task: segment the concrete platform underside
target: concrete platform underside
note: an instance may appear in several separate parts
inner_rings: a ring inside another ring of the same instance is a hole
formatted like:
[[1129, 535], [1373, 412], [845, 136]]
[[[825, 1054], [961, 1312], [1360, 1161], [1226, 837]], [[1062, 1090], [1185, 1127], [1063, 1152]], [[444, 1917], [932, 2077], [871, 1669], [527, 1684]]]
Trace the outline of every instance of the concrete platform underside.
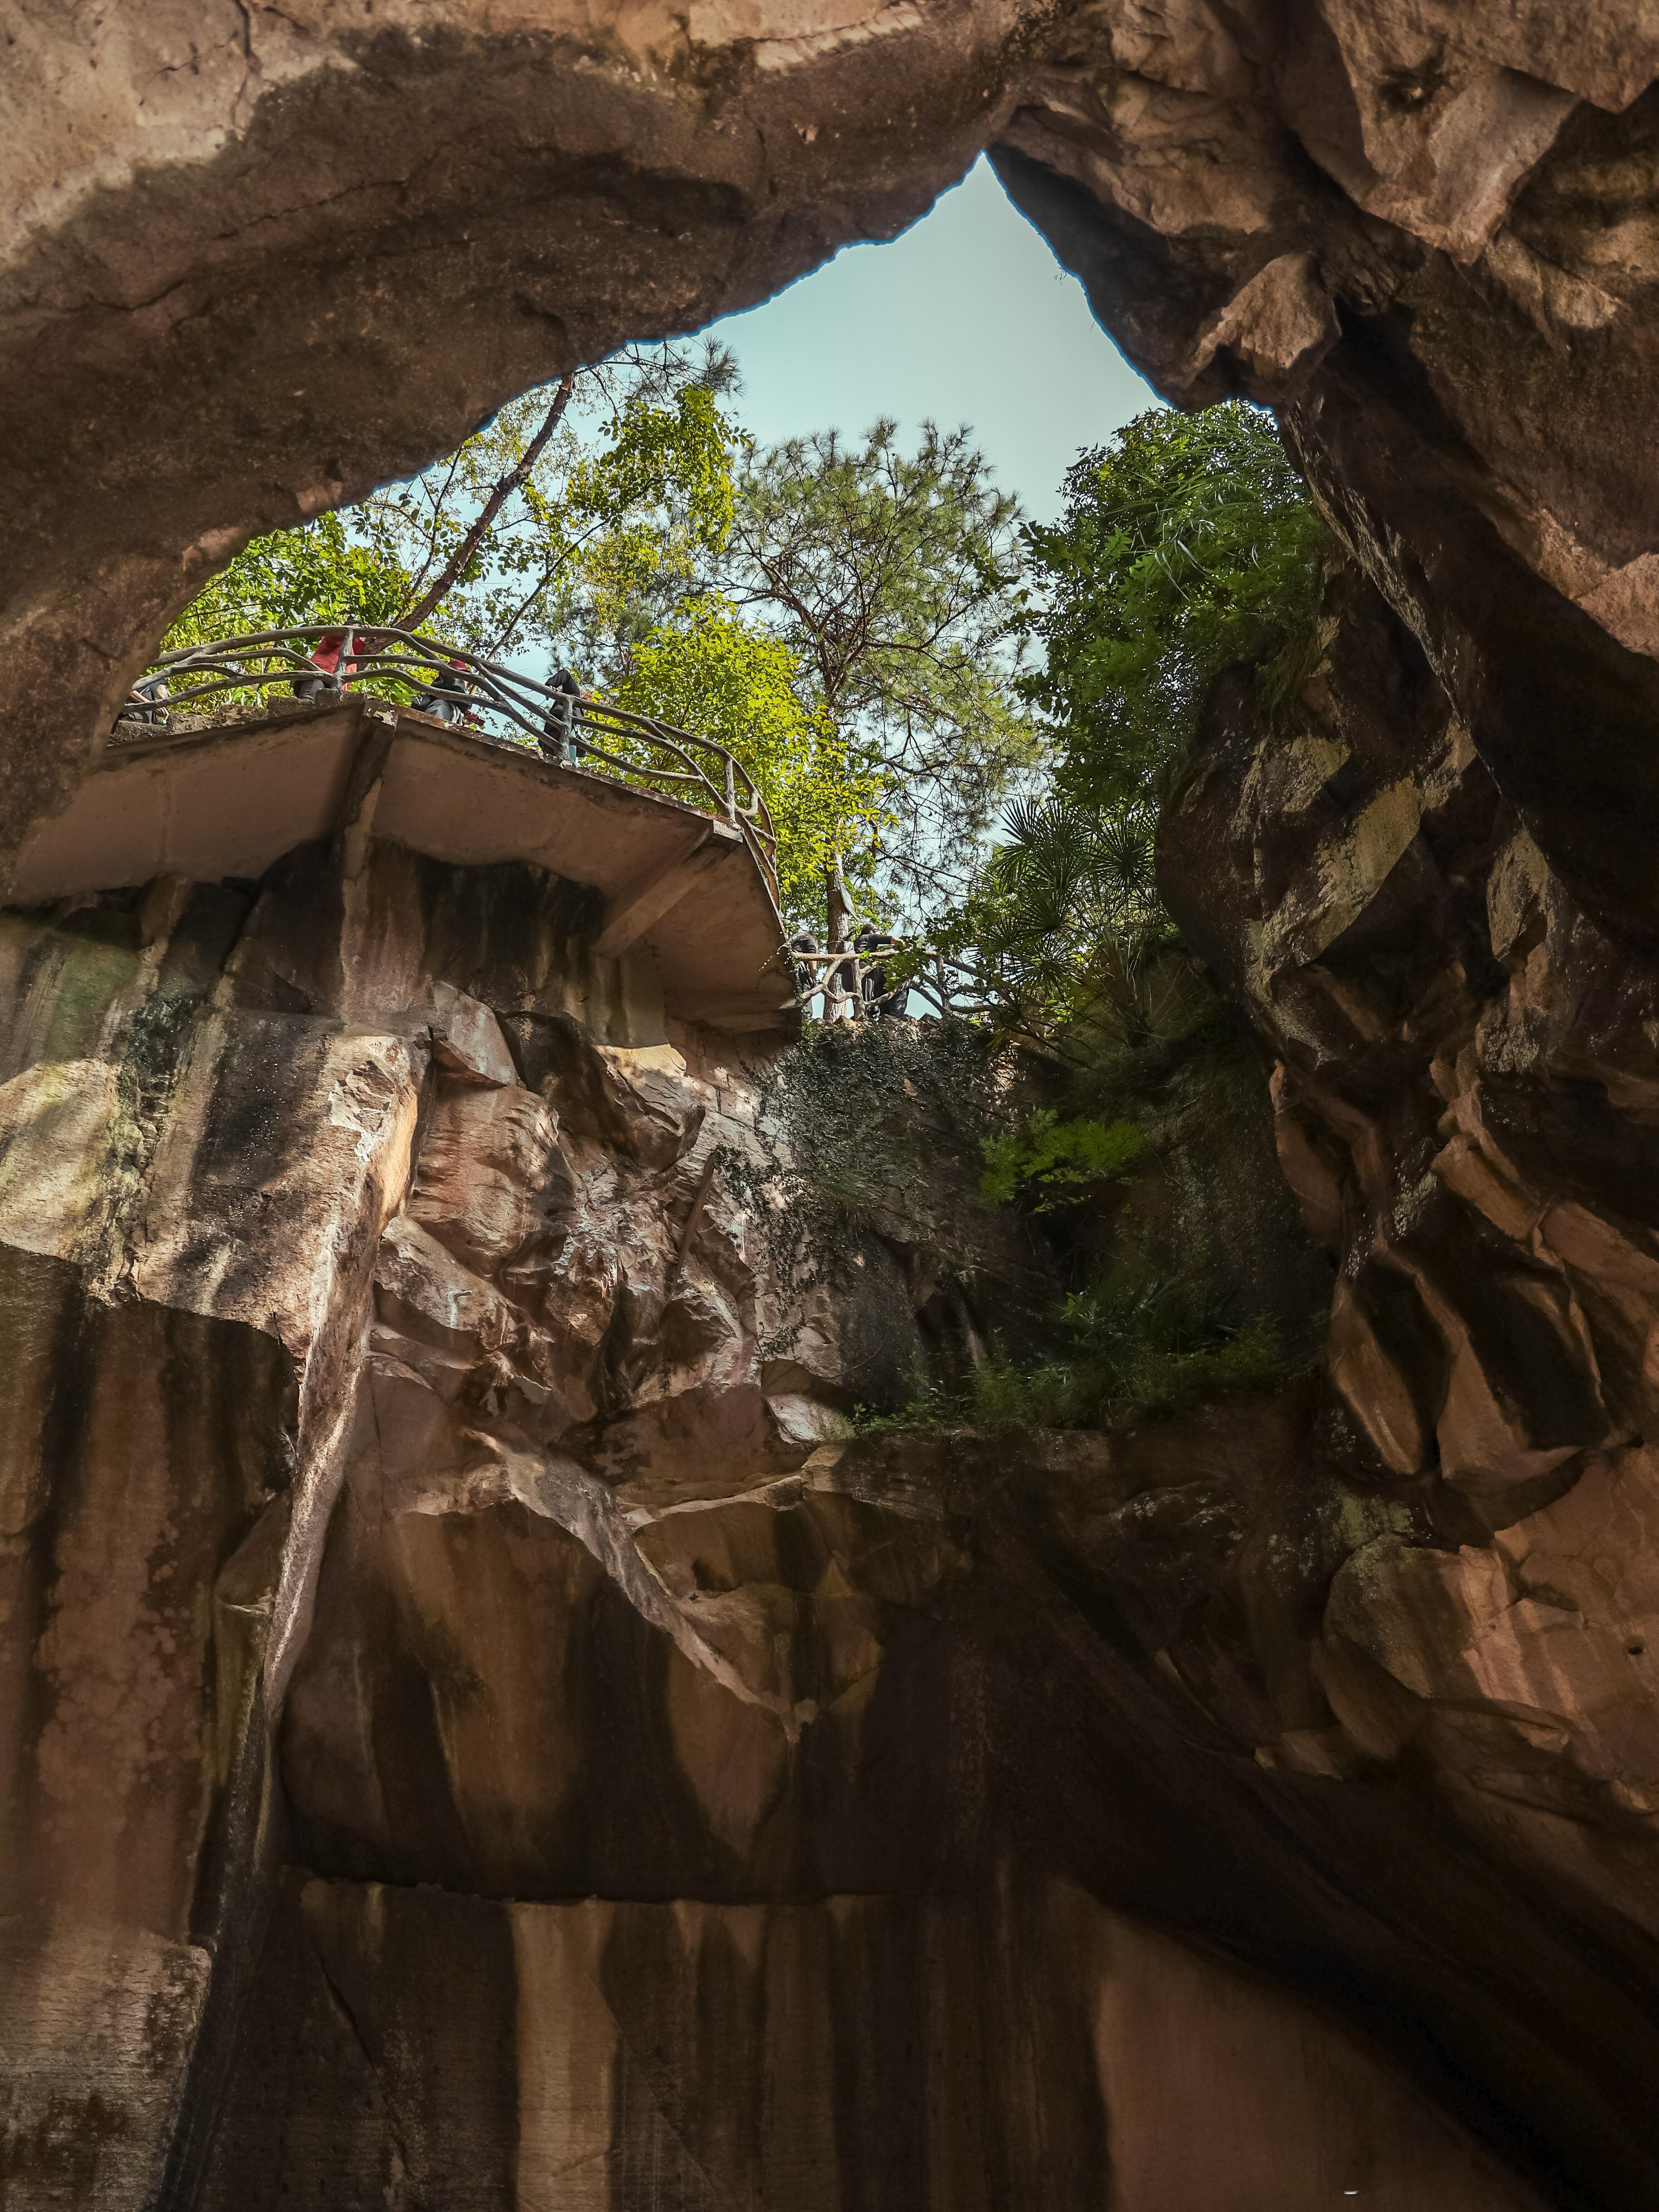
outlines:
[[785, 930], [766, 872], [740, 830], [682, 803], [371, 698], [188, 732], [165, 732], [106, 749], [63, 812], [42, 827], [20, 856], [7, 900], [21, 908], [175, 875], [196, 879], [257, 878], [286, 852], [318, 837], [341, 836], [349, 851], [372, 836], [458, 865], [526, 861], [599, 893], [603, 904], [593, 949], [609, 957], [644, 950], [654, 963], [670, 1016], [732, 1031], [792, 1030], [799, 1018], [783, 949]]

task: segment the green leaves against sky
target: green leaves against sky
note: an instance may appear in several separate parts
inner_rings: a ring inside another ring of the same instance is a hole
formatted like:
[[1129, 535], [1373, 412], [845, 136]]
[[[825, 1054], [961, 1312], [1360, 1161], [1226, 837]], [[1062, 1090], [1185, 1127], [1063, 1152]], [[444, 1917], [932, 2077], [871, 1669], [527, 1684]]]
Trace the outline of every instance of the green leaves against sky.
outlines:
[[634, 347], [579, 376], [570, 407], [550, 433], [548, 388], [516, 399], [443, 461], [341, 512], [254, 541], [210, 585], [170, 632], [167, 644], [347, 617], [389, 625], [441, 580], [492, 491], [521, 469], [524, 477], [422, 629], [475, 652], [544, 669], [565, 663], [617, 702], [726, 743], [760, 783], [777, 824], [782, 898], [791, 923], [823, 926], [825, 875], [838, 858], [858, 908], [902, 922], [969, 960], [986, 1004], [1018, 1025], [1052, 1033], [1107, 1004], [1132, 1025], [1169, 933], [1152, 878], [1158, 799], [1221, 669], [1243, 659], [1267, 684], [1288, 681], [1317, 610], [1326, 535], [1267, 416], [1235, 402], [1191, 416], [1155, 410], [1079, 459], [1066, 477], [1066, 511], [1054, 526], [1025, 525], [966, 431], [927, 427], [911, 451], [884, 420], [858, 441], [826, 431], [757, 451], [734, 412], [735, 365], [716, 345]]

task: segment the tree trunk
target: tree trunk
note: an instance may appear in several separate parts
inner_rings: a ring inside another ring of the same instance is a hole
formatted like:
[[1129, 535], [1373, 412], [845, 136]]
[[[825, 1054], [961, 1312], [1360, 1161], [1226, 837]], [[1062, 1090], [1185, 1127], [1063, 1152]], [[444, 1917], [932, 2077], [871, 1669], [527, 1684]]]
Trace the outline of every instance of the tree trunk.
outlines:
[[544, 422], [526, 448], [520, 460], [494, 486], [476, 520], [430, 586], [413, 605], [398, 617], [396, 627], [413, 630], [425, 619], [463, 573], [484, 539], [505, 502], [526, 480], [560, 421], [574, 391], [577, 372], [572, 371], [560, 380]]
[[[842, 858], [837, 853], [826, 875], [827, 937], [828, 949], [835, 954], [850, 950], [849, 923], [851, 908], [845, 885]], [[845, 991], [850, 988], [853, 981], [851, 962], [826, 970], [826, 979], [833, 988]], [[852, 1019], [854, 1012], [851, 1006], [835, 1009], [837, 1018]], [[831, 1010], [826, 1003], [825, 1018], [831, 1018]]]

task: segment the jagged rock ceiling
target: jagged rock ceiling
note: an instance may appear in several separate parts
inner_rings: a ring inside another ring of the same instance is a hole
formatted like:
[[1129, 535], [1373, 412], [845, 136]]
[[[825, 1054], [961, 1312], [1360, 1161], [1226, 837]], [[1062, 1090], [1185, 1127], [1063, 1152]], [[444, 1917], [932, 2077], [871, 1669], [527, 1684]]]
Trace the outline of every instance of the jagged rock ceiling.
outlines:
[[295, 520], [433, 457], [512, 392], [628, 337], [688, 329], [762, 297], [852, 239], [894, 234], [988, 144], [1013, 195], [1083, 277], [1099, 316], [1163, 391], [1186, 404], [1238, 388], [1288, 408], [1291, 434], [1364, 562], [1419, 634], [1489, 767], [1575, 890], [1617, 928], [1646, 934], [1659, 916], [1645, 854], [1659, 617], [1652, 454], [1641, 407], [1655, 346], [1655, 149], [1659, 23], [1650, 8], [1340, 0], [1040, 7], [1027, 0], [939, 4], [568, 8], [447, 0], [192, 0], [44, 11], [7, 6], [3, 355], [3, 834], [53, 805], [166, 619], [251, 531]]

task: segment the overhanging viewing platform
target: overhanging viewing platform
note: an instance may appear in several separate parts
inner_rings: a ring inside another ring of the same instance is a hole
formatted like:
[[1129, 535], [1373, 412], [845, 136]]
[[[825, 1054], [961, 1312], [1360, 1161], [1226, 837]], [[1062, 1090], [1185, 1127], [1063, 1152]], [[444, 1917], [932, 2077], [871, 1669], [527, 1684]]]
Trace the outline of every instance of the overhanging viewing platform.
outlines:
[[[175, 727], [124, 720], [64, 812], [43, 825], [19, 857], [6, 902], [25, 907], [173, 875], [207, 880], [258, 878], [288, 851], [324, 836], [386, 840], [453, 865], [528, 862], [598, 892], [603, 902], [593, 950], [606, 957], [647, 950], [672, 1017], [738, 1031], [790, 1030], [799, 1018], [770, 865], [770, 826], [761, 806], [736, 802], [729, 756], [721, 749], [604, 708], [583, 709], [576, 726], [582, 751], [602, 760], [605, 744], [631, 743], [638, 761], [588, 768], [368, 692], [334, 688], [321, 702], [287, 704], [264, 716]], [[724, 760], [724, 792], [706, 773], [653, 766], [653, 743], [676, 751], [682, 739]], [[690, 799], [646, 787], [647, 776], [690, 789]]]

